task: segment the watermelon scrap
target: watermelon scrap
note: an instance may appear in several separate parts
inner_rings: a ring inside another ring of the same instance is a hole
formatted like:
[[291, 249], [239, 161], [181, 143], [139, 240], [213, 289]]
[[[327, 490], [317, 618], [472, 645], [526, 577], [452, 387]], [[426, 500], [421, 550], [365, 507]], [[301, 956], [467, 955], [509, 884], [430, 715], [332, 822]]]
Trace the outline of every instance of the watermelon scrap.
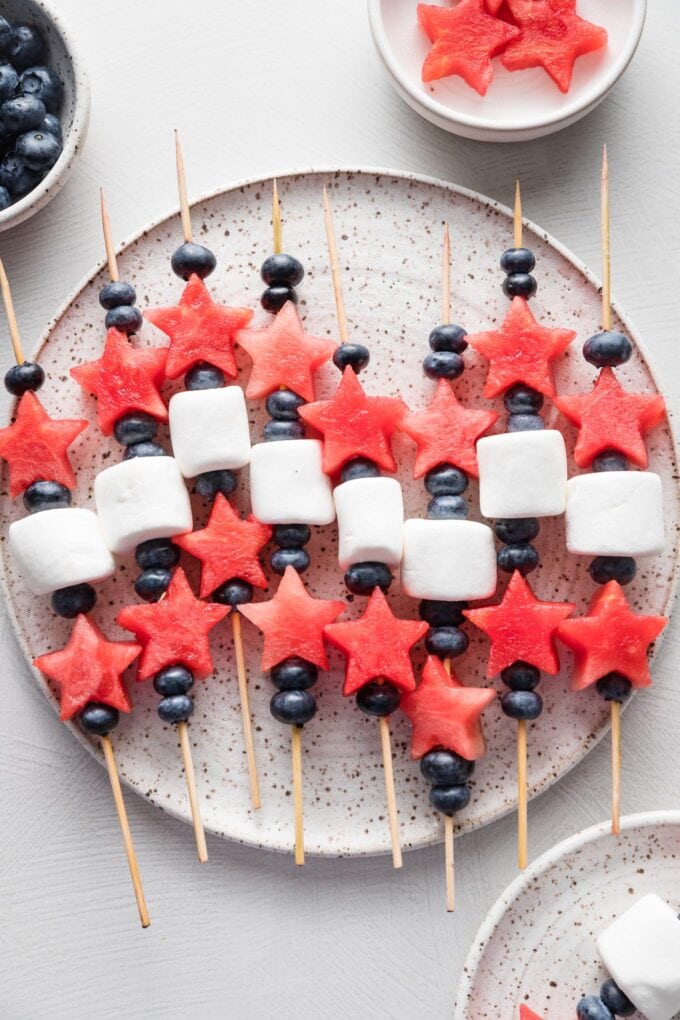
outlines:
[[520, 1020], [544, 1020], [540, 1016], [533, 1011], [526, 1005], [520, 1005]]
[[9, 468], [9, 484], [11, 497], [15, 497], [35, 481], [42, 480], [53, 480], [72, 490], [76, 484], [76, 479], [66, 451], [89, 423], [85, 420], [58, 420], [50, 417], [35, 394], [29, 390], [19, 399], [14, 423], [0, 430], [0, 457], [7, 461]]
[[429, 82], [451, 75], [458, 75], [480, 94], [485, 95], [493, 78], [492, 57], [519, 35], [519, 30], [506, 22], [492, 16], [485, 11], [484, 0], [461, 0], [455, 8], [443, 8], [435, 5], [419, 4], [417, 9], [418, 21], [433, 45], [424, 62], [421, 74], [423, 82]]

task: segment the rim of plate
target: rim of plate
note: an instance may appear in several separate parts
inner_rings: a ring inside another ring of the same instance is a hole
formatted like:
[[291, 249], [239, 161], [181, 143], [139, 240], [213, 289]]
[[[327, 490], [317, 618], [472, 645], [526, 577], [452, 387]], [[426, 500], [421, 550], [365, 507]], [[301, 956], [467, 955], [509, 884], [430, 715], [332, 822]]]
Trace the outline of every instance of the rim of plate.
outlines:
[[[190, 208], [253, 185], [298, 178], [352, 175], [392, 178], [425, 184], [465, 197], [494, 210], [512, 220], [512, 210], [502, 203], [478, 192], [433, 176], [386, 168], [353, 165], [340, 167], [331, 165], [288, 170], [278, 173], [258, 174], [206, 192], [190, 202]], [[38, 686], [44, 690], [45, 684], [43, 676], [35, 667], [23, 635], [9, 590], [4, 548], [0, 545], [0, 588], [16, 639]], [[36, 345], [31, 348], [31, 358], [36, 359], [54, 329], [81, 293], [107, 265], [105, 256], [76, 285], [47, 325]], [[596, 289], [601, 286], [600, 281], [576, 256], [549, 233], [528, 219], [522, 218], [525, 229], [547, 243], [575, 268]], [[553, 773], [529, 788], [529, 799], [533, 799], [554, 785], [582, 761], [610, 730], [609, 717], [596, 734], [586, 753], [571, 760], [561, 773], [555, 777]], [[662, 392], [646, 346], [640, 339], [634, 324], [621, 310], [617, 302], [612, 297], [611, 308], [625, 326], [643, 360], [657, 391]], [[120, 254], [158, 226], [179, 215], [179, 207], [174, 205], [169, 212], [152, 220], [116, 248], [116, 255]], [[100, 743], [91, 741], [73, 720], [64, 723], [83, 747], [105, 768], [105, 762]], [[148, 803], [186, 824], [191, 824], [190, 815], [157, 803], [121, 774], [124, 784]], [[511, 802], [480, 816], [480, 820], [469, 831], [473, 831], [502, 818], [516, 810], [515, 802]], [[674, 565], [672, 586], [663, 611], [670, 616], [677, 594], [680, 559]], [[441, 843], [444, 835], [434, 833], [411, 843], [405, 850], [413, 850]], [[254, 848], [289, 854], [291, 847], [244, 840], [233, 840]], [[374, 848], [342, 856], [384, 856], [391, 852], [389, 847], [376, 844]], [[680, 459], [680, 450], [671, 418], [667, 416], [670, 439], [676, 460]], [[310, 856], [332, 858], [340, 856], [336, 851], [308, 850]], [[231, 838], [206, 824], [206, 831], [223, 839]], [[654, 657], [658, 652], [666, 634], [665, 629], [655, 642]], [[53, 699], [49, 699], [56, 716], [57, 706]], [[13, 412], [15, 400], [10, 406], [9, 417]], [[624, 712], [630, 700], [621, 707]]]

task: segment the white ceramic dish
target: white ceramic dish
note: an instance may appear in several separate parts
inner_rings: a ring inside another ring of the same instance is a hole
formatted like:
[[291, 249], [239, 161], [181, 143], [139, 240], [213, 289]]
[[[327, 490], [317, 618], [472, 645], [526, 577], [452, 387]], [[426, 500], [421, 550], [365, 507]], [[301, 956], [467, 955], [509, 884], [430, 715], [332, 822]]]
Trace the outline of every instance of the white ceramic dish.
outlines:
[[[336, 329], [321, 207], [321, 185], [330, 186], [338, 231], [351, 334], [370, 345], [373, 359], [362, 378], [370, 393], [402, 394], [412, 409], [424, 407], [433, 387], [420, 370], [429, 331], [439, 318], [441, 223], [448, 218], [456, 236], [454, 308], [468, 330], [483, 329], [506, 313], [497, 258], [512, 241], [508, 210], [488, 200], [437, 181], [381, 171], [330, 171], [293, 174], [280, 178], [286, 248], [300, 257], [308, 272], [300, 289], [302, 314], [311, 332], [334, 336]], [[259, 673], [260, 638], [247, 628], [247, 654], [263, 799], [262, 811], [251, 812], [229, 626], [219, 627], [214, 646], [218, 675], [199, 686], [191, 729], [204, 821], [211, 832], [252, 845], [288, 852], [292, 844], [289, 731], [269, 716], [270, 682]], [[385, 853], [389, 847], [377, 726], [341, 695], [342, 659], [332, 651], [330, 672], [319, 680], [319, 716], [304, 730], [305, 840], [310, 853], [334, 855]], [[194, 233], [215, 250], [219, 267], [208, 283], [218, 299], [257, 307], [262, 288], [258, 268], [270, 248], [270, 181], [257, 180], [209, 197], [194, 205]], [[117, 753], [125, 780], [143, 796], [186, 821], [189, 816], [174, 730], [159, 723], [153, 686], [144, 683], [134, 688], [135, 710], [116, 730]], [[608, 709], [593, 690], [577, 697], [566, 692], [566, 674], [542, 685], [547, 710], [531, 732], [529, 780], [532, 796], [551, 785], [589, 751], [608, 726]], [[67, 376], [72, 363], [100, 355], [104, 334], [97, 292], [105, 278], [100, 266], [69, 301], [46, 337], [40, 356], [49, 378], [40, 395], [53, 414], [95, 417], [94, 405]], [[527, 241], [537, 254], [539, 291], [532, 305], [538, 318], [571, 326], [585, 339], [600, 321], [597, 283], [546, 233], [527, 227]], [[462, 830], [482, 825], [515, 808], [515, 728], [495, 704], [486, 714], [490, 755], [477, 766], [473, 801], [459, 819]], [[181, 238], [178, 216], [174, 215], [148, 227], [121, 251], [120, 276], [135, 283], [141, 305], [174, 303], [182, 288], [169, 269], [169, 257]], [[428, 806], [428, 788], [408, 754], [408, 722], [398, 713], [393, 720], [393, 739], [402, 842], [406, 849], [439, 841], [442, 821]], [[531, 579], [541, 597], [572, 597], [582, 610], [593, 591], [585, 561], [566, 556], [561, 520], [544, 525], [538, 543], [545, 561]], [[9, 603], [27, 659], [65, 643], [70, 623], [52, 616], [48, 601], [32, 598], [8, 558], [4, 570]], [[677, 548], [670, 544], [665, 556], [642, 563], [628, 594], [638, 609], [658, 613], [668, 609], [673, 593]], [[337, 562], [335, 528], [318, 529], [311, 546], [312, 565], [305, 578], [315, 594], [342, 599], [346, 595]], [[120, 457], [120, 448], [92, 427], [73, 450], [79, 481], [74, 504], [89, 505], [94, 472]], [[662, 427], [650, 438], [651, 467], [665, 478], [669, 536], [677, 536], [680, 502], [672, 436]], [[115, 577], [102, 585], [95, 617], [108, 634], [122, 636], [112, 621], [119, 607], [132, 601], [135, 564], [128, 556]], [[408, 516], [425, 515], [424, 487], [411, 479], [414, 448], [403, 436], [396, 445]], [[462, 680], [484, 684], [487, 644], [471, 628], [471, 648], [455, 664]], [[576, 345], [557, 369], [561, 390], [590, 386], [593, 375]], [[473, 352], [466, 352], [467, 370], [455, 386], [463, 401], [480, 402], [485, 368]], [[644, 391], [657, 388], [640, 346], [621, 373], [624, 384]], [[24, 513], [21, 501], [9, 502], [4, 474], [0, 541], [5, 542], [8, 522]], [[397, 613], [414, 618], [418, 610], [395, 586], [391, 599]], [[339, 378], [331, 364], [320, 375], [319, 395], [328, 394]], [[262, 405], [251, 405], [252, 435], [261, 438], [265, 414]], [[140, 343], [166, 342], [150, 325], [143, 326]], [[98, 757], [100, 748], [74, 726], [73, 733]], [[246, 508], [246, 478], [242, 478], [237, 500]], [[206, 506], [196, 503], [196, 526], [205, 519]], [[358, 615], [364, 600], [356, 599], [348, 615]], [[41, 676], [35, 677], [56, 706], [56, 700]], [[471, 485], [470, 504], [477, 507], [477, 488]], [[635, 337], [630, 324], [616, 320]]]
[[574, 123], [592, 110], [607, 96], [627, 67], [635, 52], [644, 26], [647, 0], [579, 0], [578, 11], [583, 17], [607, 29], [609, 40], [607, 49], [577, 59], [570, 91], [564, 96], [541, 68], [509, 73], [496, 58], [494, 79], [485, 96], [481, 96], [457, 76], [426, 84], [421, 80], [421, 66], [430, 46], [416, 19], [416, 0], [368, 0], [369, 19], [374, 41], [392, 85], [412, 109], [436, 125], [455, 134], [483, 141], [508, 142], [525, 141], [555, 132]]
[[454, 1013], [455, 1020], [518, 1020], [520, 1004], [525, 1003], [546, 1020], [564, 1020], [575, 1015], [576, 1005], [583, 995], [596, 995], [602, 982], [608, 977], [598, 957], [594, 940], [612, 921], [646, 893], [656, 893], [680, 912], [680, 887], [678, 883], [678, 855], [680, 851], [680, 811], [637, 814], [623, 818], [620, 839], [613, 839], [608, 822], [592, 827], [552, 848], [513, 881], [494, 905], [478, 933], [465, 964]]

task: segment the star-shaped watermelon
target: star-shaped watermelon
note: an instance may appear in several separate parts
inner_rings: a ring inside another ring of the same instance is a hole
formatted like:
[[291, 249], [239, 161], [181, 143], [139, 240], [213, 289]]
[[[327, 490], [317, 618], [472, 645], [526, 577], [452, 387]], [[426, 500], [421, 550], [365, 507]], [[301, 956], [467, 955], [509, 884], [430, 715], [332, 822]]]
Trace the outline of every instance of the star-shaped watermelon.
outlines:
[[300, 416], [323, 435], [323, 469], [327, 475], [336, 475], [347, 461], [363, 456], [373, 461], [383, 470], [394, 472], [397, 468], [391, 449], [391, 437], [408, 409], [403, 401], [397, 398], [367, 396], [356, 374], [351, 367], [346, 367], [334, 397], [329, 400], [321, 400], [299, 408]]
[[18, 404], [14, 423], [0, 430], [0, 457], [8, 462], [10, 494], [13, 498], [34, 482], [41, 479], [56, 481], [70, 489], [75, 487], [76, 479], [66, 451], [89, 423], [85, 420], [60, 420], [51, 418], [33, 392], [28, 391], [21, 398]]
[[443, 379], [438, 382], [433, 396], [426, 410], [409, 415], [402, 419], [398, 426], [399, 430], [410, 436], [417, 443], [417, 454], [414, 469], [414, 477], [419, 478], [432, 468], [444, 463], [449, 463], [475, 478], [479, 476], [476, 453], [476, 441], [497, 421], [498, 413], [465, 408], [457, 399], [450, 385]]
[[214, 671], [208, 635], [211, 629], [228, 615], [231, 607], [203, 602], [194, 596], [182, 568], [176, 570], [168, 588], [166, 599], [153, 604], [134, 605], [123, 608], [117, 616], [119, 625], [135, 634], [143, 649], [137, 672], [137, 681], [143, 681], [152, 677], [160, 670], [170, 665], [181, 664], [192, 671], [196, 680], [204, 679]]
[[464, 611], [464, 615], [490, 638], [491, 644], [487, 675], [493, 677], [515, 661], [525, 661], [552, 676], [559, 672], [559, 661], [555, 638], [559, 624], [574, 611], [575, 604], [541, 601], [535, 597], [528, 582], [519, 572], [515, 570], [500, 604]]
[[67, 644], [63, 649], [40, 656], [34, 660], [35, 667], [58, 684], [60, 692], [60, 718], [65, 721], [71, 718], [91, 701], [101, 702], [121, 711], [130, 712], [132, 707], [121, 677], [126, 668], [138, 657], [141, 647], [133, 642], [107, 640], [99, 628], [84, 615], [79, 615]]
[[332, 355], [337, 346], [334, 341], [310, 335], [303, 328], [295, 304], [289, 300], [278, 313], [270, 324], [264, 328], [243, 330], [236, 336], [236, 341], [249, 355], [253, 363], [251, 374], [246, 389], [246, 396], [252, 399], [261, 399], [281, 387], [291, 390], [306, 401], [313, 401], [315, 397], [313, 375]]
[[542, 1018], [527, 1006], [523, 1004], [520, 1008], [519, 1020], [544, 1020]]
[[330, 624], [325, 627], [324, 632], [327, 639], [347, 656], [346, 673], [343, 694], [350, 697], [369, 681], [381, 678], [388, 681], [406, 693], [416, 687], [409, 649], [429, 630], [425, 621], [402, 620], [394, 616], [382, 591], [377, 587], [370, 596], [363, 616], [357, 620]]
[[449, 675], [442, 662], [436, 656], [429, 656], [423, 669], [422, 678], [416, 690], [402, 697], [401, 708], [411, 721], [413, 727], [411, 749], [411, 758], [418, 759], [436, 747], [443, 747], [471, 761], [477, 760], [487, 752], [481, 721], [482, 712], [497, 698], [494, 689], [465, 687], [453, 674]]
[[667, 620], [662, 616], [646, 616], [634, 614], [627, 603], [623, 590], [616, 581], [610, 581], [597, 591], [585, 616], [561, 622], [556, 635], [574, 652], [575, 666], [571, 686], [574, 691], [583, 690], [610, 672], [618, 672], [628, 678], [634, 687], [649, 687], [651, 683], [647, 653], [648, 648], [665, 627]]
[[129, 412], [144, 412], [163, 422], [168, 420], [167, 408], [160, 394], [160, 388], [164, 382], [167, 348], [133, 348], [126, 334], [113, 328], [108, 330], [103, 354], [101, 358], [71, 368], [71, 373], [83, 390], [97, 398], [97, 417], [99, 426], [104, 435], [110, 435], [117, 420]]
[[322, 669], [327, 669], [328, 665], [324, 641], [324, 627], [336, 620], [346, 607], [343, 601], [315, 599], [307, 591], [299, 575], [292, 566], [287, 566], [275, 596], [267, 602], [252, 603], [238, 607], [240, 612], [265, 634], [261, 666], [265, 672], [289, 657], [300, 657]]
[[236, 378], [237, 370], [233, 349], [236, 333], [247, 326], [254, 314], [250, 309], [220, 305], [213, 301], [203, 281], [196, 275], [192, 273], [185, 287], [178, 305], [146, 310], [143, 316], [170, 338], [166, 368], [167, 378], [174, 379], [186, 372], [199, 361], [205, 361], [220, 368], [229, 378]]
[[608, 449], [614, 449], [622, 453], [641, 468], [647, 468], [648, 458], [644, 436], [663, 420], [665, 412], [664, 398], [657, 394], [631, 394], [623, 389], [611, 368], [605, 367], [601, 371], [593, 389], [590, 393], [555, 397], [555, 404], [568, 420], [578, 427], [579, 433], [574, 450], [574, 459], [579, 467], [588, 467], [597, 455]]
[[418, 21], [433, 45], [424, 62], [422, 69], [422, 82], [429, 82], [451, 75], [458, 75], [481, 95], [485, 94], [493, 78], [492, 57], [520, 34], [517, 28], [488, 14], [484, 7], [484, 0], [461, 0], [455, 8], [447, 8], [426, 4], [417, 4]]
[[542, 67], [563, 93], [567, 93], [571, 83], [575, 61], [582, 55], [601, 49], [607, 45], [608, 37], [605, 29], [581, 18], [575, 12], [575, 3], [563, 0], [508, 0], [508, 6], [521, 31], [518, 37], [512, 41], [504, 51], [501, 58], [503, 65], [511, 71], [534, 67]]

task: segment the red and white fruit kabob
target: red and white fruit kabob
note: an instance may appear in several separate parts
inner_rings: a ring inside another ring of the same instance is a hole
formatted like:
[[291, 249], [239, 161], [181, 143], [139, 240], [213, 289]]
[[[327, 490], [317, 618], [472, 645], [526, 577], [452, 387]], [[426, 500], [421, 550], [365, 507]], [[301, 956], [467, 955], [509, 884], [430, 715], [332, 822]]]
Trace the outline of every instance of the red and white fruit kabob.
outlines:
[[58, 686], [62, 721], [76, 720], [86, 733], [100, 737], [142, 926], [150, 924], [110, 735], [119, 722], [120, 712], [131, 712], [132, 706], [121, 676], [142, 650], [136, 642], [109, 641], [87, 615], [97, 602], [93, 583], [113, 575], [117, 565], [106, 543], [97, 515], [89, 510], [71, 506], [71, 491], [77, 482], [66, 451], [89, 423], [84, 420], [57, 420], [50, 417], [35, 394], [42, 386], [46, 377], [40, 364], [25, 361], [6, 272], [0, 261], [0, 281], [16, 363], [5, 375], [5, 386], [12, 395], [19, 398], [13, 423], [0, 431], [0, 455], [8, 464], [10, 497], [21, 495], [29, 516], [11, 523], [8, 533], [8, 547], [29, 589], [38, 597], [51, 593], [52, 608], [59, 617], [76, 620], [69, 641], [63, 649], [41, 655], [33, 664]]

